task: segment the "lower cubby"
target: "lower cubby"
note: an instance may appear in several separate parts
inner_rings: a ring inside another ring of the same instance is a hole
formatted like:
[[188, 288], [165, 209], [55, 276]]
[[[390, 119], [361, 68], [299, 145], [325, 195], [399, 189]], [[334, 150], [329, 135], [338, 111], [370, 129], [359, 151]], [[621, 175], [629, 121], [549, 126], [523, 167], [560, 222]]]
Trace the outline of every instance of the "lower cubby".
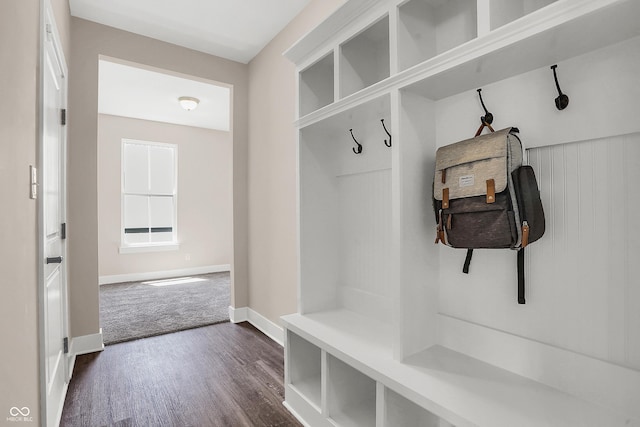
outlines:
[[454, 427], [450, 423], [432, 413], [355, 368], [348, 363], [329, 353], [289, 329], [287, 333], [286, 382], [286, 406], [306, 424], [311, 426], [404, 427]]
[[454, 425], [430, 412], [399, 394], [387, 388], [382, 389], [384, 395], [383, 402], [384, 408], [382, 418], [382, 427], [455, 427]]
[[319, 410], [321, 406], [321, 352], [320, 348], [312, 344], [295, 334], [289, 331], [287, 335], [288, 363], [288, 383], [303, 397]]
[[327, 355], [327, 415], [337, 426], [376, 427], [376, 382], [372, 379], [335, 357]]
[[[432, 346], [400, 361], [394, 358], [388, 348], [345, 327], [348, 322], [328, 323], [326, 312], [323, 316], [294, 314], [282, 317], [288, 336], [286, 366], [287, 377], [285, 405], [308, 426], [440, 427], [501, 426], [535, 427], [546, 426], [640, 426], [640, 411], [630, 402], [634, 399], [620, 390], [636, 391], [640, 382], [638, 372], [534, 343], [496, 331], [477, 331], [478, 325], [465, 325], [463, 321], [440, 316], [442, 344]], [[536, 363], [530, 356], [535, 355], [542, 360], [553, 360], [568, 373], [555, 372], [570, 383], [578, 380], [582, 387], [592, 391], [587, 396], [572, 384], [565, 390], [516, 374], [524, 368], [517, 358], [526, 347], [529, 365]], [[476, 340], [508, 350], [503, 357], [488, 357], [468, 347]], [[616, 398], [597, 398], [597, 387], [609, 389]], [[491, 365], [480, 358], [495, 361]]]

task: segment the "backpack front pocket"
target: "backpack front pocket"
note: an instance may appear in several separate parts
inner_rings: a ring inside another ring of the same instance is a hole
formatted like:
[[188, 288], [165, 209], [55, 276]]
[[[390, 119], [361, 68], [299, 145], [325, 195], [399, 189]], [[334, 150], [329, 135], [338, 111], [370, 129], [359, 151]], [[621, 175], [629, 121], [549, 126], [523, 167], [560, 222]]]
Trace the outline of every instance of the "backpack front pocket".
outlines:
[[477, 249], [482, 248], [512, 248], [518, 239], [514, 215], [510, 204], [508, 192], [496, 193], [496, 203], [487, 204], [485, 196], [472, 197], [461, 199], [451, 200], [449, 208], [442, 211], [442, 226], [444, 230], [447, 244], [452, 247]]

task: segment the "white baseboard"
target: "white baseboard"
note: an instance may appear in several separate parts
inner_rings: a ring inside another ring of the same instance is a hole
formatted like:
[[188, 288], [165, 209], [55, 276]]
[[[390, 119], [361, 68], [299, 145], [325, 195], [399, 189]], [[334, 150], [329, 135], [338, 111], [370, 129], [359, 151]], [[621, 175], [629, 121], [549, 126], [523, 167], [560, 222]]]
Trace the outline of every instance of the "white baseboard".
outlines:
[[248, 307], [235, 308], [230, 306], [229, 309], [229, 315], [231, 322], [236, 323], [247, 321], [278, 344], [284, 347], [284, 329], [280, 326]]
[[76, 356], [75, 354], [69, 353], [67, 356], [67, 361], [66, 359], [67, 365], [67, 384], [70, 381], [73, 375], [73, 371], [75, 366], [76, 360]]
[[222, 265], [216, 265], [170, 270], [136, 273], [99, 276], [99, 285], [137, 281], [148, 280], [162, 279], [174, 277], [178, 277], [188, 275], [195, 275], [212, 273], [230, 271], [230, 264], [226, 264]]
[[582, 354], [455, 318], [440, 313], [439, 318], [439, 344], [472, 357], [558, 389], [578, 397], [613, 409], [640, 418], [640, 408], [638, 404], [637, 392], [640, 388], [640, 371], [617, 365]]
[[69, 351], [66, 362], [67, 362], [67, 371], [68, 375], [67, 382], [71, 379], [76, 360], [76, 356], [96, 352], [104, 351], [104, 345], [103, 341], [102, 328], [100, 328], [99, 333], [95, 334], [81, 336], [72, 338], [69, 347]]
[[229, 306], [229, 313], [230, 321], [233, 323], [238, 323], [246, 321], [248, 321], [248, 307], [235, 308], [231, 306]]
[[55, 426], [59, 426], [61, 421], [65, 402], [68, 390], [69, 381], [65, 381], [61, 395], [60, 401], [58, 403], [58, 408], [56, 413], [56, 417], [54, 423]]
[[104, 350], [103, 336], [102, 332], [102, 328], [100, 328], [99, 332], [95, 334], [80, 336], [72, 338], [70, 346], [70, 354], [75, 356], [85, 354], [102, 351]]

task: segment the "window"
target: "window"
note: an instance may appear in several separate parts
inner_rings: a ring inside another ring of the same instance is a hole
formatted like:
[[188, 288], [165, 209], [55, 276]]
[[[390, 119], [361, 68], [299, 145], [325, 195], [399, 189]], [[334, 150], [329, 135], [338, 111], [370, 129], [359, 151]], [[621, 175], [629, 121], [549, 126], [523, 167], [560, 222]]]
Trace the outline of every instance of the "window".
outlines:
[[122, 144], [122, 243], [121, 252], [126, 252], [130, 249], [141, 248], [171, 249], [177, 247], [177, 146], [173, 144], [164, 144], [123, 139]]

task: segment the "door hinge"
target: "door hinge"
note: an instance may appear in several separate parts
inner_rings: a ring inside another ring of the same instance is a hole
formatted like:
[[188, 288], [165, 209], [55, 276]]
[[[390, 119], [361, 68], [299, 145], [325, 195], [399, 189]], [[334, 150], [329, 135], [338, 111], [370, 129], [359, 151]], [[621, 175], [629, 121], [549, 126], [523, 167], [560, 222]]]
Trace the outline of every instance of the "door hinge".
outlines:
[[36, 168], [32, 165], [29, 166], [30, 170], [30, 197], [31, 199], [35, 199], [37, 198], [38, 190], [38, 179], [37, 168]]
[[61, 108], [61, 125], [66, 125], [66, 112], [67, 110], [63, 108], [62, 110]]
[[63, 340], [63, 350], [65, 354], [69, 353], [68, 337], [65, 337]]
[[62, 223], [61, 226], [61, 239], [66, 239], [66, 223]]

